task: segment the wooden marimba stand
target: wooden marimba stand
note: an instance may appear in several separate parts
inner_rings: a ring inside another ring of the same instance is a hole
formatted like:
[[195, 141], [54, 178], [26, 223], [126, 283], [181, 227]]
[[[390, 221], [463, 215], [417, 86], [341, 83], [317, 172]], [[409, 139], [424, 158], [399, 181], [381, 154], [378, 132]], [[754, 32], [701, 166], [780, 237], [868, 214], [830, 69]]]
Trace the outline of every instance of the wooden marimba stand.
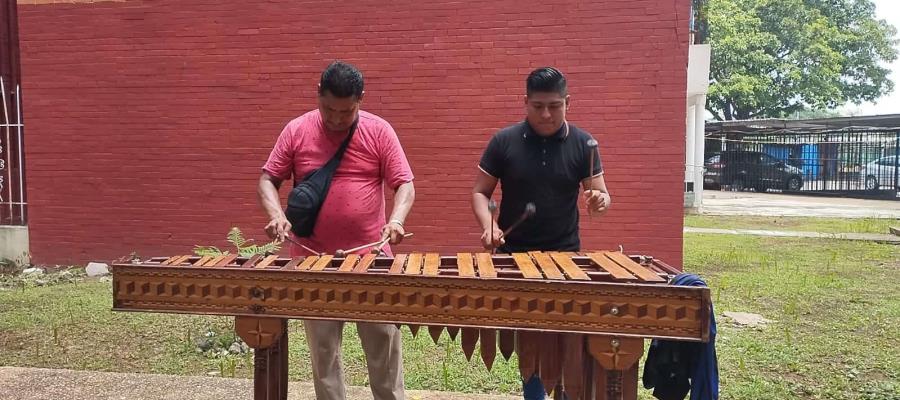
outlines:
[[[616, 400], [637, 400], [638, 362], [643, 353], [643, 339], [610, 337], [592, 335], [587, 337], [587, 353], [584, 355], [582, 348], [585, 335], [577, 334], [568, 334], [562, 339], [567, 341], [562, 350], [566, 352], [561, 358], [575, 354], [578, 359], [582, 361], [582, 365], [573, 364], [574, 369], [581, 369], [584, 379], [580, 382], [566, 383], [566, 392], [577, 393], [572, 399], [582, 399], [585, 393], [594, 393], [592, 398]], [[249, 346], [255, 349], [254, 364], [254, 400], [287, 400], [288, 366], [288, 347], [287, 320], [278, 318], [239, 317], [236, 318], [235, 330]], [[541, 376], [550, 391], [554, 387], [559, 375], [551, 377]], [[593, 372], [594, 359], [601, 368]], [[530, 333], [539, 339], [542, 333]]]
[[710, 296], [708, 287], [667, 286], [668, 278], [679, 271], [663, 263], [646, 257], [630, 257], [618, 252], [596, 252], [583, 254], [534, 252], [502, 255], [459, 253], [454, 258], [435, 254], [400, 254], [393, 258], [351, 255], [341, 259], [329, 255], [289, 258], [275, 256], [246, 258], [233, 255], [214, 257], [178, 256], [112, 263], [114, 310], [188, 313], [236, 316], [235, 330], [254, 351], [254, 391], [256, 400], [285, 400], [287, 396], [288, 347], [287, 320], [291, 318], [376, 322], [409, 325], [414, 334], [425, 325], [435, 341], [445, 328], [453, 339], [461, 332], [461, 346], [469, 359], [480, 341], [481, 358], [490, 369], [498, 349], [507, 359], [516, 351], [523, 378], [538, 372], [548, 391], [559, 387], [572, 399], [637, 399], [638, 361], [643, 353], [644, 338], [691, 341], [709, 341]]
[[275, 318], [239, 317], [235, 318], [235, 329], [238, 334], [254, 351], [254, 400], [286, 400], [287, 396], [289, 360], [288, 351], [287, 319]]

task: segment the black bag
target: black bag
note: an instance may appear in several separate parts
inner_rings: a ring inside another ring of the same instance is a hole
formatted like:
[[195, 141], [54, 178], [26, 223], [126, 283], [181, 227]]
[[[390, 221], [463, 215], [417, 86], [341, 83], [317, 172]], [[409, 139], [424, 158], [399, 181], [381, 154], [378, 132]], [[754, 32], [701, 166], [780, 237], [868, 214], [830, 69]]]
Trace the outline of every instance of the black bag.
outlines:
[[332, 178], [357, 127], [358, 120], [352, 124], [349, 134], [335, 154], [324, 166], [311, 172], [301, 181], [296, 183], [289, 195], [285, 212], [286, 218], [292, 225], [291, 230], [297, 237], [309, 237], [312, 233], [320, 210], [329, 190]]

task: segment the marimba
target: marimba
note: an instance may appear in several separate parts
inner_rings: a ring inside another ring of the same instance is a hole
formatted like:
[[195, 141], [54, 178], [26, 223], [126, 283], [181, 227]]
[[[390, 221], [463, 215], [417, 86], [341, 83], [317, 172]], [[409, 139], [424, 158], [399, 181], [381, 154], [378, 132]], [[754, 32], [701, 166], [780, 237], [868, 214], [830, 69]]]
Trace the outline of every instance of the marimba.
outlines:
[[254, 350], [254, 391], [256, 400], [284, 400], [287, 394], [287, 318], [376, 322], [408, 325], [414, 334], [425, 325], [435, 342], [445, 328], [454, 340], [461, 331], [461, 346], [469, 359], [477, 346], [488, 369], [492, 366], [498, 350], [507, 359], [516, 351], [523, 378], [539, 372], [547, 389], [566, 393], [570, 399], [637, 399], [638, 364], [645, 338], [707, 342], [709, 337], [710, 289], [667, 285], [668, 280], [679, 271], [652, 257], [628, 256], [621, 252], [602, 251], [581, 253], [535, 252], [503, 255], [460, 253], [453, 257], [429, 253], [400, 254], [393, 257], [354, 254], [339, 258], [329, 255], [288, 258], [275, 255], [242, 257], [236, 255], [159, 257], [146, 260], [122, 260], [112, 263], [114, 310], [226, 315], [236, 316], [235, 330]]

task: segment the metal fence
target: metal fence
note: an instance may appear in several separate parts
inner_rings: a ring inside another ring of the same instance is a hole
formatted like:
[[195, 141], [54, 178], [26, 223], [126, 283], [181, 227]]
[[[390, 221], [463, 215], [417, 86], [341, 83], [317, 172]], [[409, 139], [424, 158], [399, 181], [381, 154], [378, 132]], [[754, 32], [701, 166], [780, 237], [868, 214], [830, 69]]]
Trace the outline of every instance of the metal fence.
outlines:
[[711, 189], [773, 191], [891, 199], [900, 200], [900, 129], [863, 130], [857, 131], [843, 129], [834, 131], [810, 133], [706, 133], [704, 186]]
[[23, 139], [23, 119], [20, 64], [16, 6], [17, 2], [13, 0], [0, 0], [0, 225], [27, 225], [27, 206], [25, 184], [25, 171]]
[[0, 114], [0, 225], [26, 225], [27, 221], [24, 181], [24, 158], [22, 142], [23, 129], [21, 103], [18, 86], [13, 90], [8, 90], [4, 77], [0, 76]]

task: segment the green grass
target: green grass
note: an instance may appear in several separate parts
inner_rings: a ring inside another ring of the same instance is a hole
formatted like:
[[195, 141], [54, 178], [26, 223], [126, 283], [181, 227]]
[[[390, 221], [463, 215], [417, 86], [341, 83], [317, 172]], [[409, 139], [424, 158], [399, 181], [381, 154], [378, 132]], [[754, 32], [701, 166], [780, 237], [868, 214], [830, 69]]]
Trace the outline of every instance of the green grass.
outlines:
[[773, 230], [796, 231], [805, 231], [825, 233], [876, 233], [889, 234], [889, 226], [900, 226], [900, 219], [888, 219], [866, 218], [854, 219], [807, 217], [748, 216], [685, 215], [684, 226], [703, 228]]
[[739, 328], [725, 324], [724, 318], [719, 317], [718, 351], [723, 399], [857, 399], [876, 400], [897, 399], [900, 392], [900, 284], [900, 246], [834, 240], [792, 239], [703, 235], [685, 235], [685, 269], [700, 273], [709, 283], [718, 317], [725, 310], [757, 313], [776, 321], [763, 329]]
[[[900, 246], [840, 240], [687, 234], [684, 242], [686, 270], [700, 274], [710, 284], [720, 330], [717, 343], [723, 399], [824, 399], [883, 400], [900, 398], [900, 273]], [[227, 344], [233, 339], [231, 317], [111, 312], [110, 283], [104, 282], [80, 283], [0, 291], [0, 365], [28, 366], [108, 371], [203, 375], [210, 373], [249, 378], [252, 374], [250, 355], [216, 357], [195, 351], [194, 342], [207, 332]], [[520, 389], [515, 357], [509, 363], [499, 358], [489, 373], [476, 355], [471, 363], [465, 360], [458, 341], [450, 344], [445, 333], [436, 346], [423, 328], [416, 339], [404, 328], [404, 361], [407, 388], [486, 393], [517, 393]], [[344, 366], [349, 384], [364, 385], [368, 381], [362, 351], [351, 323], [344, 331]], [[290, 322], [290, 379], [310, 380], [308, 353], [299, 320]], [[720, 314], [726, 310], [758, 313], [775, 321], [764, 328], [739, 328], [728, 324]], [[641, 389], [641, 399], [651, 399], [648, 391]]]
[[[252, 356], [244, 355], [214, 356], [197, 352], [195, 342], [209, 331], [214, 338], [230, 344], [234, 339], [232, 317], [220, 317], [111, 311], [111, 284], [106, 281], [0, 291], [0, 365], [126, 372], [142, 372], [184, 375], [205, 375], [211, 373], [227, 376], [252, 378]], [[404, 326], [404, 369], [407, 388], [471, 392], [509, 393], [520, 389], [515, 356], [508, 362], [498, 355], [489, 373], [475, 351], [471, 362], [466, 360], [457, 337], [455, 343], [451, 343], [445, 331], [436, 345], [423, 327], [415, 339]], [[361, 346], [355, 332], [355, 324], [345, 324], [343, 354], [345, 376], [351, 385], [367, 385], [367, 371]], [[292, 320], [289, 325], [290, 367], [290, 379], [310, 381], [309, 356], [301, 321]]]

